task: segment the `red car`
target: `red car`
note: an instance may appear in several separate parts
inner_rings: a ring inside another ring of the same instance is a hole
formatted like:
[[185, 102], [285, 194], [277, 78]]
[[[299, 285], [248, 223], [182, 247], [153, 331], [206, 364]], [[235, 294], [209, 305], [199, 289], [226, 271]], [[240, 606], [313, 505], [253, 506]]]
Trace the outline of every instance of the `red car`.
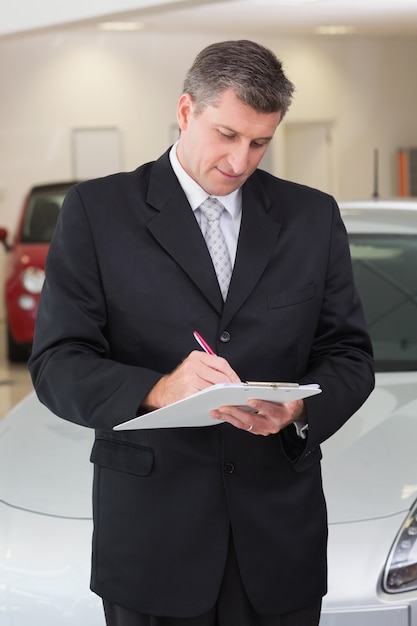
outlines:
[[7, 350], [9, 362], [25, 362], [30, 354], [39, 299], [44, 280], [44, 265], [50, 241], [54, 232], [59, 211], [66, 193], [76, 181], [35, 186], [28, 193], [24, 202], [14, 238], [11, 244], [7, 243], [8, 230], [0, 227], [0, 238], [7, 251], [6, 260], [4, 293], [7, 321]]

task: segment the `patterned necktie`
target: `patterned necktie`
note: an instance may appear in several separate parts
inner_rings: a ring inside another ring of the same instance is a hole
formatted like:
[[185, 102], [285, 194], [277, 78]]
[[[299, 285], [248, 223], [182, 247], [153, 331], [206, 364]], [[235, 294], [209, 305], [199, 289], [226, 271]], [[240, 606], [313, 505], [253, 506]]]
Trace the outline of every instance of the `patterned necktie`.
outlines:
[[227, 294], [232, 272], [232, 265], [224, 236], [220, 226], [220, 217], [225, 207], [215, 198], [209, 197], [199, 207], [207, 222], [207, 227], [205, 235], [206, 244], [210, 253], [224, 300], [226, 299]]

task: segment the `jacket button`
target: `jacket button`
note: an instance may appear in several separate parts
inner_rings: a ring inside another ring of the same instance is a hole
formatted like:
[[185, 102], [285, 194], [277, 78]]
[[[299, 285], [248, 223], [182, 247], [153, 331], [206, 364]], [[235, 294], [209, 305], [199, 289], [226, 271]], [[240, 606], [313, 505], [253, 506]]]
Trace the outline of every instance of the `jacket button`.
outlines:
[[227, 473], [231, 474], [234, 472], [235, 468], [235, 467], [234, 463], [230, 462], [226, 462], [224, 465], [224, 471]]
[[220, 336], [220, 341], [224, 343], [226, 343], [230, 341], [231, 337], [229, 332], [228, 331], [224, 331]]

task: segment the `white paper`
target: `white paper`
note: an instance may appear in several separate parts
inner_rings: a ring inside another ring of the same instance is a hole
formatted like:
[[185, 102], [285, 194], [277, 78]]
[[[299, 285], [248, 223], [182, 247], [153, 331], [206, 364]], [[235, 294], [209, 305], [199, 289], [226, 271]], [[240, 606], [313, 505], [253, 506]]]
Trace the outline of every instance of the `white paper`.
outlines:
[[251, 399], [259, 399], [282, 403], [288, 402], [321, 393], [319, 385], [297, 385], [289, 383], [240, 383], [238, 384], [221, 384], [211, 386], [186, 398], [167, 406], [126, 421], [115, 426], [113, 430], [127, 430], [157, 428], [212, 426], [222, 423], [221, 421], [210, 417], [210, 411], [225, 405], [241, 406], [251, 410], [247, 403]]

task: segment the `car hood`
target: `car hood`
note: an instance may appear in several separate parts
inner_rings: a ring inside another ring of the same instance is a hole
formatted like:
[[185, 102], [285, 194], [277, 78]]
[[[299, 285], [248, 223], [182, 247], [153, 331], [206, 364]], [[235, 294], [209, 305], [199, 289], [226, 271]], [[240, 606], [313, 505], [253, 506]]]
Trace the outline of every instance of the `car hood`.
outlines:
[[[417, 435], [417, 373], [377, 374], [375, 390], [361, 408], [336, 434], [323, 444], [323, 480], [330, 523], [350, 522], [394, 515], [408, 510], [417, 496], [417, 456], [415, 450]], [[0, 500], [14, 507], [53, 516], [85, 519], [91, 517], [92, 466], [89, 459], [94, 436], [93, 430], [79, 426], [58, 418], [42, 405], [33, 391], [0, 421], [0, 476], [7, 476], [7, 481], [0, 481]]]
[[57, 417], [39, 402], [33, 391], [9, 412], [0, 422], [0, 476], [8, 478], [0, 481], [0, 500], [13, 507], [52, 516], [81, 519], [91, 518], [91, 501], [92, 467], [89, 459], [94, 436], [94, 430], [73, 424]]
[[336, 434], [323, 444], [323, 479], [330, 523], [351, 522], [389, 516], [408, 510], [417, 497], [417, 456], [416, 451], [417, 429], [417, 373], [411, 372], [377, 374], [375, 390], [361, 408]]

